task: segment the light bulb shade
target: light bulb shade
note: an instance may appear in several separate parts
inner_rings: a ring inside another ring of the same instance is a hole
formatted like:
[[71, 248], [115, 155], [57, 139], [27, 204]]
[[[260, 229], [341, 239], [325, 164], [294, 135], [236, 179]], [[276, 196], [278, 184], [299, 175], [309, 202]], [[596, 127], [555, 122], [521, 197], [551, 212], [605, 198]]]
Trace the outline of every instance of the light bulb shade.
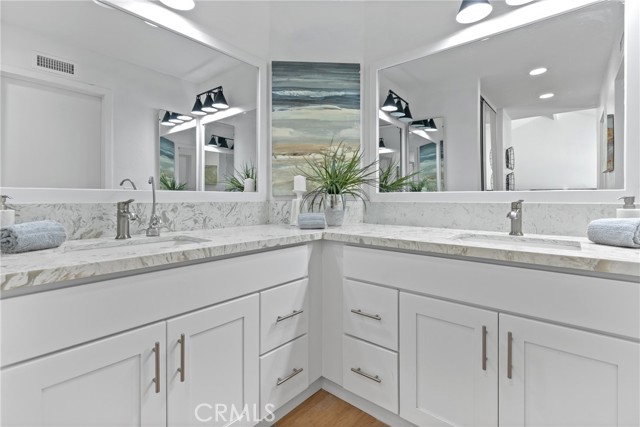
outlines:
[[506, 0], [506, 4], [510, 6], [520, 6], [531, 2], [535, 0]]
[[427, 126], [424, 130], [430, 132], [437, 131], [437, 127], [435, 123], [434, 119], [430, 119], [426, 122], [428, 122]]
[[177, 113], [171, 113], [169, 120], [171, 122], [176, 124], [180, 124], [183, 123], [183, 120], [180, 120]]
[[389, 112], [393, 112], [397, 110], [393, 95], [392, 93], [389, 93], [381, 109], [382, 111]]
[[171, 113], [167, 111], [164, 115], [162, 120], [161, 121], [161, 125], [166, 126], [175, 126], [175, 123], [170, 122], [171, 114]]
[[161, 3], [173, 9], [178, 10], [184, 11], [193, 9], [195, 7], [195, 3], [194, 0], [160, 0]]
[[413, 121], [413, 117], [412, 116], [409, 108], [409, 104], [406, 104], [405, 108], [404, 109], [404, 116], [399, 119], [401, 121], [407, 123], [409, 123]]
[[183, 114], [179, 114], [178, 113], [177, 118], [183, 121], [191, 121], [193, 118], [190, 116]]
[[489, 1], [490, 0], [463, 0], [458, 13], [456, 17], [456, 21], [462, 24], [470, 24], [482, 20], [490, 14], [493, 8]]
[[210, 92], [208, 93], [203, 104], [202, 109], [204, 111], [208, 113], [213, 113], [217, 111], [217, 110], [213, 105], [214, 102]]
[[416, 121], [412, 122], [411, 126], [416, 127], [414, 128], [422, 129], [426, 127], [427, 126], [424, 120], [418, 120], [420, 121]]
[[379, 138], [379, 148], [386, 148], [385, 144], [384, 143], [384, 138]]
[[218, 145], [215, 138], [215, 135], [211, 135], [211, 138], [208, 144], [208, 145], [212, 145], [216, 146]]
[[220, 148], [229, 148], [226, 138], [224, 137], [219, 136], [218, 139], [218, 144]]
[[206, 112], [202, 110], [203, 106], [199, 96], [197, 96], [193, 107], [191, 112], [192, 114], [202, 116], [207, 114]]
[[396, 111], [390, 113], [392, 116], [397, 117], [402, 117], [405, 115], [401, 100], [399, 99], [398, 99], [395, 105], [396, 105]]
[[222, 91], [222, 89], [221, 89], [217, 92], [216, 92], [213, 104], [213, 108], [214, 107], [218, 109], [226, 109], [230, 108], [225, 97]]

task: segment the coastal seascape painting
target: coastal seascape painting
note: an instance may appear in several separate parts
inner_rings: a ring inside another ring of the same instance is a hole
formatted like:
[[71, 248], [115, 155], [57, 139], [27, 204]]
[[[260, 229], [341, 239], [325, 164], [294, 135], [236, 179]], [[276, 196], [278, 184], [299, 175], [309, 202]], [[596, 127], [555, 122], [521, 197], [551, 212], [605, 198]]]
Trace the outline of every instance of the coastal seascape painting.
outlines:
[[336, 145], [342, 143], [345, 149], [354, 151], [360, 147], [360, 65], [343, 63], [278, 62], [272, 63], [272, 183], [274, 196], [292, 196], [293, 176], [300, 173], [299, 168], [305, 168], [304, 156], [312, 156], [328, 149], [332, 142]]

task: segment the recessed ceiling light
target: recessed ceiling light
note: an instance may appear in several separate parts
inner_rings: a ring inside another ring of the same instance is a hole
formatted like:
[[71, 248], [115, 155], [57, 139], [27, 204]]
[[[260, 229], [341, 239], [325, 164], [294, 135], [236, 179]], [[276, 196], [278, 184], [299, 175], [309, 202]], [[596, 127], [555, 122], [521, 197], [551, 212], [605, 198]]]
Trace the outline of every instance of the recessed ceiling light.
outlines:
[[546, 99], [553, 98], [555, 96], [554, 93], [545, 93], [547, 94], [543, 94], [538, 98], [542, 99]]
[[158, 26], [150, 22], [146, 21], [144, 21], [144, 23], [152, 27], [157, 28]]
[[161, 3], [170, 8], [183, 11], [190, 10], [194, 8], [195, 4], [194, 0], [160, 0]]
[[518, 6], [526, 4], [531, 2], [535, 0], [506, 0], [506, 4], [512, 6]]
[[548, 71], [547, 68], [541, 67], [542, 68], [537, 68], [530, 71], [529, 74], [532, 76], [537, 76], [545, 73]]
[[488, 16], [492, 12], [492, 7], [489, 0], [463, 0], [458, 13], [456, 17], [456, 21], [462, 24], [467, 24], [476, 22], [481, 20]]

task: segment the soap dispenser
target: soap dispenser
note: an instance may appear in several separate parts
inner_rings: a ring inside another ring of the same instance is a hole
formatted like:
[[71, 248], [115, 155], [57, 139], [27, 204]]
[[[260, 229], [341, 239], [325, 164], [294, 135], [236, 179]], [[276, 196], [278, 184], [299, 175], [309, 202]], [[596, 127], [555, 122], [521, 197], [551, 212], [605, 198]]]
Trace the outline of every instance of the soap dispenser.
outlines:
[[617, 200], [624, 200], [624, 204], [623, 208], [617, 208], [616, 213], [617, 218], [640, 218], [640, 209], [638, 209], [634, 203], [636, 198], [633, 196], [623, 196]]
[[5, 195], [1, 195], [0, 198], [1, 202], [0, 203], [0, 227], [7, 227], [15, 224], [15, 211], [7, 208], [6, 203], [7, 199], [9, 199], [12, 197]]

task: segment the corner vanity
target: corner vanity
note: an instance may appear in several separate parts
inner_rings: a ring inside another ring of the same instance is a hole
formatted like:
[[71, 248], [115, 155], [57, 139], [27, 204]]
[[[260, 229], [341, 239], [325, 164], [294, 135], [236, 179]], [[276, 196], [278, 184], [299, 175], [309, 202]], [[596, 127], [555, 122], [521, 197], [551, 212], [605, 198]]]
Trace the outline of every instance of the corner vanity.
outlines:
[[[221, 425], [268, 424], [322, 387], [392, 425], [636, 425], [640, 420], [638, 385], [640, 354], [640, 260], [636, 251], [596, 246], [583, 239], [535, 237], [549, 246], [531, 245], [521, 240], [500, 241], [498, 233], [482, 233], [488, 241], [469, 241], [465, 231], [365, 224], [326, 230], [302, 231], [284, 226], [255, 226], [166, 235], [157, 241], [141, 236], [122, 243], [109, 240], [70, 241], [59, 249], [2, 258], [2, 425]], [[567, 249], [568, 242], [576, 243], [580, 249]]]

